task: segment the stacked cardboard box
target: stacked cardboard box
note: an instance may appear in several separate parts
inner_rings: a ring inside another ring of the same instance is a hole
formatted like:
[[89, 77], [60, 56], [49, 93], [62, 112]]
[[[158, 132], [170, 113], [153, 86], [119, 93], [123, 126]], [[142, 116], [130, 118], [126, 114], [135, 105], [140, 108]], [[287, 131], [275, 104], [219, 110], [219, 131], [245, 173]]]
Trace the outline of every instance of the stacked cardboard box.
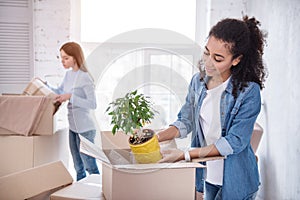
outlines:
[[60, 160], [67, 166], [69, 161], [68, 138], [68, 129], [61, 129], [51, 135], [45, 136], [34, 136], [4, 135], [0, 135], [0, 158], [1, 162], [0, 169], [0, 177], [23, 170], [35, 167], [44, 164], [55, 161]]
[[55, 102], [55, 94], [37, 79], [33, 79], [24, 90], [22, 94], [4, 94], [0, 95], [0, 106], [1, 110], [0, 119], [0, 135], [22, 135], [26, 136], [33, 135], [53, 135], [57, 129], [56, 120], [56, 116], [55, 114], [58, 109], [60, 104]]
[[55, 191], [72, 183], [73, 181], [72, 177], [67, 170], [61, 161], [50, 163], [14, 173], [4, 176], [0, 177], [0, 199], [14, 200], [29, 199], [34, 199], [39, 200], [48, 199], [50, 194]]
[[[72, 183], [73, 179], [65, 167], [68, 166], [69, 159], [68, 150], [68, 129], [57, 129], [55, 112], [57, 111], [57, 106], [53, 104], [54, 93], [50, 92], [44, 86], [37, 88], [34, 94], [29, 95], [29, 93], [16, 95], [0, 95], [0, 102], [1, 111], [0, 116], [0, 158], [1, 162], [0, 169], [0, 199], [49, 199], [49, 195], [56, 190]], [[35, 85], [33, 80], [24, 91], [31, 91]]]

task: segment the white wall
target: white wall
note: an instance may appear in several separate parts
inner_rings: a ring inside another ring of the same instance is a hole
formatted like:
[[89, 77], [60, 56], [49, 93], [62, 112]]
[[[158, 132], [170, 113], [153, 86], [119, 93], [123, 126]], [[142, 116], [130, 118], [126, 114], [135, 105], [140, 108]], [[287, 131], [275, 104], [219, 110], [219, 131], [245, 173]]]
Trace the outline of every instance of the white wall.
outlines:
[[262, 25], [268, 32], [268, 37], [267, 41], [268, 45], [265, 49], [265, 61], [268, 67], [269, 73], [264, 94], [265, 101], [267, 106], [267, 131], [264, 136], [260, 153], [260, 162], [262, 181], [263, 184], [261, 190], [263, 199], [300, 199], [300, 177], [299, 173], [300, 157], [300, 136], [299, 132], [300, 128], [300, 107], [298, 102], [300, 97], [300, 83], [298, 77], [300, 73], [299, 62], [300, 48], [300, 25], [299, 21], [300, 13], [300, 1], [296, 0], [280, 1], [282, 0], [267, 0], [263, 1], [257, 0], [253, 0], [249, 5], [249, 15], [254, 15], [260, 20]]
[[247, 13], [247, 0], [197, 0], [197, 4], [196, 37], [196, 42], [197, 42], [202, 46], [204, 46], [206, 42], [205, 41], [208, 35], [210, 28], [214, 25], [221, 19], [228, 18], [226, 17], [240, 18], [242, 15], [242, 13]]
[[48, 79], [53, 81], [53, 77], [47, 77], [47, 75], [61, 75], [65, 72], [60, 62], [59, 53], [59, 49], [61, 45], [70, 39], [70, 21], [71, 9], [70, 0], [41, 0], [39, 1], [34, 1], [33, 7], [34, 9], [34, 47], [35, 51], [34, 54], [34, 67], [35, 65], [34, 75], [43, 78]]
[[257, 0], [248, 1], [242, 0], [231, 1], [221, 0], [209, 0], [205, 1], [198, 1], [198, 5], [202, 6], [202, 13], [198, 13], [198, 24], [199, 38], [206, 37], [209, 28], [224, 17], [237, 17], [241, 18], [242, 14], [246, 14], [250, 17], [254, 16], [261, 22], [262, 28], [268, 32], [267, 44], [264, 57], [269, 73], [263, 92], [264, 106], [258, 120], [264, 128], [264, 134], [258, 151], [259, 157], [259, 164], [262, 184], [258, 194], [257, 199], [278, 200], [286, 199], [293, 200], [300, 199], [300, 177], [299, 172], [300, 158], [299, 154], [300, 150], [300, 134], [298, 133], [300, 128], [300, 107], [298, 101], [300, 97], [299, 82], [297, 77], [300, 72], [299, 64], [300, 46], [300, 25], [299, 21], [300, 13], [300, 0], [294, 0], [283, 1], [279, 0], [267, 0], [263, 1]]
[[[54, 86], [58, 85], [61, 81], [65, 72], [65, 71], [60, 61], [60, 54], [59, 49], [63, 43], [70, 40], [70, 31], [71, 27], [70, 23], [71, 9], [70, 0], [40, 0], [38, 1], [34, 1], [33, 6], [33, 23], [34, 57], [34, 77], [39, 77], [47, 81]], [[57, 122], [60, 127], [68, 127], [67, 115], [67, 111], [66, 104], [63, 104], [56, 115], [57, 117]]]

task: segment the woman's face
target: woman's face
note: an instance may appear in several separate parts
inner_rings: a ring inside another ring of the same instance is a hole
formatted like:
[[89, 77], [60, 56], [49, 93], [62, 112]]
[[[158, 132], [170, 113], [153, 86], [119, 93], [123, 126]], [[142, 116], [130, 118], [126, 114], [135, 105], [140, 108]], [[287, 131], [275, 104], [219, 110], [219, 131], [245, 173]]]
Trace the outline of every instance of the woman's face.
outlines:
[[69, 54], [66, 54], [64, 50], [62, 50], [60, 51], [61, 61], [62, 63], [64, 68], [66, 69], [73, 68], [71, 69], [76, 70], [77, 68], [76, 62], [74, 58], [73, 57], [68, 55]]
[[206, 44], [203, 57], [204, 65], [206, 73], [208, 76], [217, 77], [221, 77], [223, 81], [225, 81], [230, 77], [231, 73], [230, 69], [232, 65], [236, 65], [240, 62], [240, 57], [233, 59], [232, 60], [233, 56], [229, 50], [230, 46], [230, 44], [217, 39], [213, 36], [211, 36], [208, 40], [207, 44]]

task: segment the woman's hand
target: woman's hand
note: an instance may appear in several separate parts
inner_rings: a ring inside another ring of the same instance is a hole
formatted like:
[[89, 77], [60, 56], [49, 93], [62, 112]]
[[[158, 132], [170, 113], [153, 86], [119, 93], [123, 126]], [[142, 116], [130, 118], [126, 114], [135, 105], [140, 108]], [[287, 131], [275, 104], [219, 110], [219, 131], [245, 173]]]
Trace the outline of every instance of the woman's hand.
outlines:
[[65, 94], [58, 95], [56, 96], [55, 100], [61, 103], [66, 102], [64, 101], [70, 100], [71, 96], [71, 94], [69, 93]]
[[157, 162], [159, 163], [163, 163], [165, 162], [170, 163], [182, 160], [184, 160], [184, 152], [182, 150], [178, 149], [167, 149], [169, 150], [165, 150], [161, 152], [163, 157], [162, 159]]
[[170, 127], [164, 130], [159, 132], [158, 134], [157, 132], [158, 141], [160, 142], [168, 140], [171, 140], [177, 137], [179, 137], [179, 130], [174, 126], [170, 126]]

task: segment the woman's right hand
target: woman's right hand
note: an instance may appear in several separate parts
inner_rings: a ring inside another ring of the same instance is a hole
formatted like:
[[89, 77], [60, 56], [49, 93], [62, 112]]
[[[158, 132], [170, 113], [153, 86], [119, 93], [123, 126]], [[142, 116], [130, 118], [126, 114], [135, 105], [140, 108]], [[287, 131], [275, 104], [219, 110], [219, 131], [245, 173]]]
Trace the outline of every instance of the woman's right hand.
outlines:
[[168, 140], [171, 140], [177, 137], [179, 137], [179, 129], [178, 131], [177, 127], [173, 126], [170, 126], [170, 127], [164, 130], [159, 132], [158, 134], [157, 132], [158, 141], [160, 142]]
[[55, 99], [57, 101], [61, 103], [66, 102], [64, 101], [70, 100], [71, 96], [71, 93], [67, 93], [65, 94], [57, 95]]
[[161, 153], [163, 157], [162, 159], [157, 162], [159, 163], [172, 163], [177, 161], [184, 160], [184, 152], [182, 150], [178, 149], [169, 149], [167, 150], [163, 150]]

